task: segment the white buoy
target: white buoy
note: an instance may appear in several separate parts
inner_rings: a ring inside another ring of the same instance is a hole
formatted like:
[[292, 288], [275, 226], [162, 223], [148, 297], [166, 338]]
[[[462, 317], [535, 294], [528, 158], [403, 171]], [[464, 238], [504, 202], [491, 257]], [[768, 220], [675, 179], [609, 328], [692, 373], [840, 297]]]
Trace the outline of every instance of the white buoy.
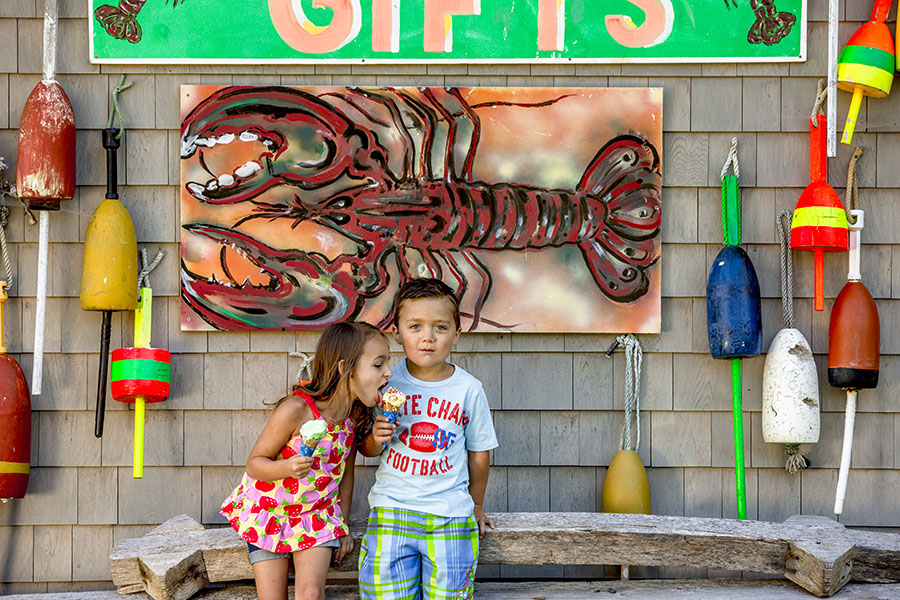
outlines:
[[792, 263], [789, 245], [791, 213], [785, 210], [778, 213], [775, 223], [781, 238], [781, 275], [783, 328], [776, 335], [772, 341], [766, 356], [763, 377], [762, 408], [762, 429], [764, 442], [784, 444], [787, 455], [786, 467], [789, 472], [795, 473], [809, 465], [799, 451], [798, 445], [818, 442], [820, 432], [820, 405], [817, 370], [810, 344], [802, 333], [793, 326], [792, 301]]
[[762, 425], [764, 441], [768, 443], [795, 444], [817, 443], [820, 435], [820, 407], [817, 371], [811, 348], [807, 340], [798, 329], [786, 328], [779, 331], [770, 345], [766, 359], [763, 378]]

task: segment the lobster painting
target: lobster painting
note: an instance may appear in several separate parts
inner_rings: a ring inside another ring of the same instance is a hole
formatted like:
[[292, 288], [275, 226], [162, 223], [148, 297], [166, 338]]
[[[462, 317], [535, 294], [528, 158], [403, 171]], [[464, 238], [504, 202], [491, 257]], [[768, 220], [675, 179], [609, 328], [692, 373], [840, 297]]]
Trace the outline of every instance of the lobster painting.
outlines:
[[385, 327], [391, 323], [390, 302], [397, 285], [412, 277], [440, 277], [458, 292], [467, 330], [566, 331], [658, 331], [661, 201], [661, 90], [472, 88], [395, 88], [185, 87], [180, 149], [182, 162], [182, 269], [183, 327], [197, 328], [195, 317], [215, 329], [309, 330], [340, 320], [365, 319]]

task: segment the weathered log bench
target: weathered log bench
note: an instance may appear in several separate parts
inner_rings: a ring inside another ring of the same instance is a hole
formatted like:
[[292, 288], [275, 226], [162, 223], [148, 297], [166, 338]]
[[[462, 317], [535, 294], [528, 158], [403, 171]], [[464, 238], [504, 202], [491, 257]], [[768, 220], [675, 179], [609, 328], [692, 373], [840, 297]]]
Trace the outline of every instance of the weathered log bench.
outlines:
[[[545, 564], [673, 566], [749, 571], [782, 575], [816, 596], [830, 597], [850, 581], [878, 583], [900, 582], [900, 535], [847, 529], [829, 518], [798, 516], [781, 523], [643, 515], [580, 513], [501, 513], [491, 515], [498, 528], [488, 532], [482, 542], [479, 561], [483, 564]], [[156, 600], [183, 600], [192, 596], [209, 583], [253, 579], [244, 541], [229, 527], [207, 529], [185, 515], [174, 518], [140, 538], [125, 539], [116, 544], [110, 557], [111, 576], [120, 593], [145, 592]], [[341, 563], [340, 570], [356, 570], [356, 552]], [[353, 521], [350, 532], [358, 539], [366, 523]]]

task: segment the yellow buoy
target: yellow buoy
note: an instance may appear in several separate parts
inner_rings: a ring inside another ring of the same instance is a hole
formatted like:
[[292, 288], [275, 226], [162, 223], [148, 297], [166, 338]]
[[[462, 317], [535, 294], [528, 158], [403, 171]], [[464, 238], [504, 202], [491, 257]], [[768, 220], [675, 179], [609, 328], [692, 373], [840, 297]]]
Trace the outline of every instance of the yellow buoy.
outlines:
[[80, 298], [83, 310], [102, 311], [135, 310], [138, 298], [137, 275], [137, 243], [133, 222], [125, 206], [117, 198], [107, 198], [96, 209], [88, 225], [85, 239]]
[[601, 500], [601, 510], [605, 513], [651, 514], [651, 503], [649, 483], [644, 465], [636, 452], [629, 450], [619, 450], [609, 466], [604, 482]]
[[625, 424], [620, 442], [619, 450], [609, 465], [604, 481], [601, 499], [601, 511], [607, 513], [651, 514], [651, 500], [649, 483], [645, 469], [637, 452], [640, 445], [640, 428], [639, 413], [642, 349], [636, 337], [631, 334], [617, 336], [616, 343], [606, 352], [609, 357], [619, 344], [625, 347]]

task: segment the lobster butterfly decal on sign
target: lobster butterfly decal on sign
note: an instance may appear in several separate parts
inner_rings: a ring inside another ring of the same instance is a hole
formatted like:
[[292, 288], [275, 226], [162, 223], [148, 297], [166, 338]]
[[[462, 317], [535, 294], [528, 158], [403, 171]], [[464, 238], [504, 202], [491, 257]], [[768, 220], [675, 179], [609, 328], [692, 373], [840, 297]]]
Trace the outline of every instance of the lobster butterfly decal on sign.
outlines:
[[661, 89], [386, 88], [182, 87], [182, 327], [188, 329], [259, 330], [316, 330], [336, 321], [362, 319], [387, 327], [391, 320], [391, 300], [398, 285], [412, 277], [440, 277], [458, 292], [466, 330], [658, 332], [660, 323]]

